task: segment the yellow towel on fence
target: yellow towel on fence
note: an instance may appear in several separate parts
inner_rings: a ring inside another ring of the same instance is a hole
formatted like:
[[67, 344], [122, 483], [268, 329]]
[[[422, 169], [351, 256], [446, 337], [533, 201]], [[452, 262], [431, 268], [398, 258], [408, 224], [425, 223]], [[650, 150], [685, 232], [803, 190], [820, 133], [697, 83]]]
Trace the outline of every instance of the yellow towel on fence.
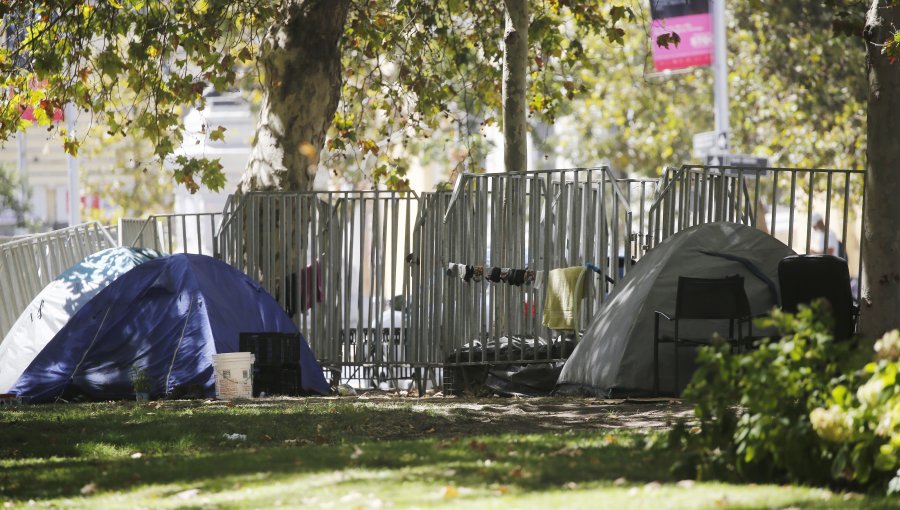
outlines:
[[586, 269], [583, 265], [573, 267], [554, 269], [549, 272], [546, 282], [546, 298], [543, 316], [543, 325], [556, 330], [575, 330], [577, 322], [579, 304], [584, 295], [584, 276]]

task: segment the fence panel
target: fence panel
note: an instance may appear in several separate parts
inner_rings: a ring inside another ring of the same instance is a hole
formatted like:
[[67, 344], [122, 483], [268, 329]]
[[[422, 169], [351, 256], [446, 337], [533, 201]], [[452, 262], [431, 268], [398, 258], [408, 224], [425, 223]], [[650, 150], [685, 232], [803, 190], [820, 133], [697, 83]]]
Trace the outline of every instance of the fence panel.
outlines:
[[96, 222], [91, 222], [46, 233], [33, 235], [0, 245], [0, 292], [3, 296], [0, 300], [0, 342], [5, 337], [10, 328], [34, 297], [48, 284], [64, 271], [84, 258], [99, 251], [116, 246], [114, 241], [103, 226]]
[[[677, 232], [695, 225], [716, 221], [733, 221], [758, 228], [776, 237], [798, 253], [821, 253], [836, 237], [840, 244], [838, 254], [847, 259], [852, 276], [857, 277], [862, 273], [862, 251], [863, 200], [866, 172], [859, 170], [689, 166], [668, 169], [664, 172], [656, 199], [649, 209], [647, 231], [651, 248]], [[822, 218], [822, 225], [816, 226], [818, 217]]]
[[189, 253], [215, 256], [218, 244], [215, 237], [223, 218], [223, 213], [186, 213], [180, 214], [150, 215], [146, 220], [128, 219], [121, 219], [119, 223], [119, 241], [121, 245], [142, 248], [149, 248], [165, 253]]
[[[631, 181], [618, 182], [606, 167], [497, 174], [462, 174], [453, 193], [424, 194], [415, 233], [417, 272], [414, 278], [415, 295], [412, 328], [423, 359], [434, 365], [549, 362], [564, 359], [590, 318], [629, 267], [642, 235], [634, 229], [629, 197], [621, 184], [631, 185]], [[547, 291], [546, 279], [552, 269], [589, 264], [597, 269], [586, 273], [586, 297], [582, 303], [577, 326], [568, 334], [554, 332], [542, 324]], [[454, 264], [473, 266], [487, 274], [493, 267], [533, 271], [537, 282], [524, 285], [488, 282], [484, 274], [479, 282], [465, 280], [451, 270]], [[642, 185], [637, 183], [638, 196]]]
[[417, 216], [418, 197], [412, 193], [373, 191], [367, 192], [252, 193], [233, 198], [217, 237], [220, 257], [258, 280], [287, 310], [323, 364], [342, 372], [342, 377], [368, 380], [405, 378], [407, 373], [399, 374], [400, 366], [415, 366], [418, 360], [409, 340], [410, 260], [406, 255], [412, 251], [412, 225]]

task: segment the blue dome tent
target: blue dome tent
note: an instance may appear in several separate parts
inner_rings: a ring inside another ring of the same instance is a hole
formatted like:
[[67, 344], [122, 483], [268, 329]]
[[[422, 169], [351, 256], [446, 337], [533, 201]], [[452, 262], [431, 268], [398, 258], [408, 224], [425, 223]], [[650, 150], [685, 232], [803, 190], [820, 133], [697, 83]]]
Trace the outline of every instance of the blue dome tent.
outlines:
[[[179, 254], [152, 260], [136, 267], [115, 281], [82, 308], [40, 353], [13, 386], [11, 392], [38, 402], [47, 402], [63, 396], [79, 395], [96, 400], [126, 398], [134, 395], [130, 377], [135, 368], [143, 369], [154, 384], [150, 396], [168, 395], [185, 388], [202, 388], [205, 395], [214, 396], [213, 354], [237, 352], [240, 334], [255, 332], [297, 333], [296, 327], [274, 299], [257, 282], [223, 262], [204, 255]], [[320, 367], [306, 341], [300, 338], [300, 387], [304, 392], [326, 394], [330, 390]]]
[[103, 289], [134, 267], [162, 255], [153, 250], [124, 247], [117, 247], [103, 250], [87, 257], [71, 267], [50, 283], [35, 297], [13, 325], [0, 344], [0, 393], [6, 393], [41, 351], [78, 311]]

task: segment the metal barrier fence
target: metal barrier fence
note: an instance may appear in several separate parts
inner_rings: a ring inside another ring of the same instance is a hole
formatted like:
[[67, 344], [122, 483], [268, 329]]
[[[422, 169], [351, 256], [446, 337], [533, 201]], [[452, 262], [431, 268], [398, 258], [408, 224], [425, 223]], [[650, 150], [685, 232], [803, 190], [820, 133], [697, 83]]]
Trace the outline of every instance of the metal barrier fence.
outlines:
[[102, 225], [96, 222], [91, 222], [46, 233], [33, 235], [0, 245], [0, 292], [3, 296], [0, 300], [0, 342], [5, 337], [10, 328], [34, 297], [48, 284], [64, 271], [84, 258], [99, 251], [116, 246], [116, 244]]
[[[620, 183], [606, 167], [497, 174], [462, 174], [452, 194], [424, 194], [415, 233], [415, 260], [419, 265], [413, 281], [412, 329], [417, 358], [435, 365], [544, 362], [565, 359], [577, 336], [617, 281], [628, 271], [640, 234], [632, 231], [634, 224], [628, 196], [621, 188]], [[592, 262], [599, 271], [587, 273], [586, 297], [579, 314], [579, 322], [570, 335], [559, 335], [542, 325], [548, 271]], [[468, 281], [447, 274], [451, 263], [483, 267], [486, 273], [493, 267], [531, 270], [543, 278], [544, 285], [515, 285]]]
[[[339, 192], [283, 193], [251, 193], [230, 198], [221, 220], [215, 215], [169, 215], [152, 217], [139, 227], [123, 225], [121, 231], [134, 233], [135, 245], [154, 243], [164, 251], [197, 251], [214, 254], [260, 281], [288, 311], [324, 365], [341, 373], [341, 379], [412, 378], [415, 369], [460, 365], [562, 361], [578, 335], [634, 260], [669, 236], [697, 224], [726, 219], [762, 228], [800, 253], [814, 249], [813, 213], [822, 213], [826, 237], [839, 236], [854, 267], [861, 268], [858, 245], [861, 229], [861, 209], [853, 207], [853, 197], [864, 188], [864, 172], [839, 170], [683, 166], [667, 169], [659, 180], [618, 179], [605, 167], [498, 174], [462, 174], [453, 193]], [[529, 269], [547, 274], [553, 268], [582, 265], [594, 263], [579, 323], [571, 334], [561, 335], [541, 325], [547, 288], [466, 282], [446, 274], [449, 263]]]
[[[414, 193], [379, 191], [347, 192], [273, 193], [257, 192], [232, 197], [217, 236], [218, 253], [223, 260], [257, 279], [289, 313], [323, 365], [342, 372], [342, 378], [396, 379], [410, 374], [396, 374], [400, 366], [412, 367], [423, 364], [416, 351], [410, 347], [408, 309], [411, 276], [409, 254], [412, 250], [412, 228], [417, 216], [418, 198]], [[345, 367], [356, 367], [357, 371], [346, 371]], [[360, 375], [359, 367], [365, 367], [365, 375]]]
[[[865, 180], [865, 172], [859, 170], [815, 169], [684, 166], [678, 169], [669, 168], [664, 172], [658, 196], [649, 209], [646, 245], [648, 249], [681, 230], [700, 224], [716, 221], [733, 221], [761, 229], [774, 236], [799, 253], [821, 252], [823, 245], [828, 246], [831, 237], [836, 236], [842, 246], [842, 256], [848, 259], [852, 274], [859, 275], [862, 271], [861, 243]], [[817, 214], [822, 217], [824, 229], [817, 231], [814, 219]]]
[[649, 240], [648, 229], [650, 214], [650, 207], [655, 203], [657, 196], [660, 191], [662, 179], [648, 179], [625, 178], [616, 180], [617, 185], [623, 192], [632, 212], [632, 229], [633, 257], [637, 259], [641, 258], [649, 248]]
[[[573, 343], [633, 261], [674, 233], [698, 224], [725, 220], [743, 223], [769, 232], [799, 253], [810, 252], [833, 236], [841, 240], [853, 274], [861, 272], [862, 207], [853, 205], [864, 189], [865, 172], [848, 170], [685, 166], [666, 169], [659, 180], [618, 179], [605, 167], [494, 174], [462, 174], [453, 192], [421, 194], [381, 191], [285, 193], [250, 193], [229, 198], [223, 213], [156, 215], [144, 220], [121, 220], [118, 230], [120, 244], [154, 248], [167, 253], [186, 252], [214, 255], [257, 279], [290, 314], [323, 365], [340, 373], [342, 379], [420, 379], [418, 369], [460, 365], [562, 361]], [[0, 245], [0, 339], [35, 295], [58, 274], [91, 253], [116, 245], [101, 225], [91, 223]], [[547, 275], [551, 269], [594, 263], [578, 324], [571, 334], [561, 335], [541, 325], [547, 287], [468, 282], [446, 275], [449, 263], [532, 270]], [[821, 213], [825, 229], [816, 238], [812, 218]]]
[[165, 253], [191, 253], [215, 256], [217, 245], [215, 237], [223, 218], [223, 213], [188, 213], [180, 214], [151, 215], [146, 219], [120, 219], [119, 224], [119, 245], [153, 249]]

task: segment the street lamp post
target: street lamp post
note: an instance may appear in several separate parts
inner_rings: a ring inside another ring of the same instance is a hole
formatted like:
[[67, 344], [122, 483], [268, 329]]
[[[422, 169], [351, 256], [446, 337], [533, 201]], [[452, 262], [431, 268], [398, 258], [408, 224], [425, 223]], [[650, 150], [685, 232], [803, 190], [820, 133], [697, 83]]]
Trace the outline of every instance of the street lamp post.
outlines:
[[725, 0], [710, 0], [713, 7], [713, 31], [714, 49], [713, 56], [714, 90], [715, 127], [716, 137], [716, 147], [722, 154], [727, 154], [729, 147], [729, 112], [728, 89], [728, 73], [725, 10]]

